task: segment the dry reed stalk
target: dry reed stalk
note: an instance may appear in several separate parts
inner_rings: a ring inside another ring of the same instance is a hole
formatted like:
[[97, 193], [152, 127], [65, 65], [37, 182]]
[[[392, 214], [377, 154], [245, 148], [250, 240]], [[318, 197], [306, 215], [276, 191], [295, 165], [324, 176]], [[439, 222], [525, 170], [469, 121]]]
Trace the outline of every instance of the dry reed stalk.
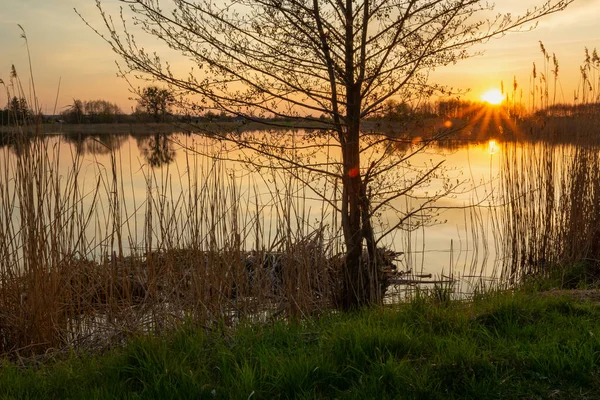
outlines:
[[[527, 275], [549, 275], [555, 270], [585, 260], [600, 260], [600, 238], [600, 185], [599, 154], [600, 148], [597, 137], [597, 125], [600, 115], [592, 114], [578, 119], [546, 117], [540, 124], [532, 126], [537, 137], [547, 136], [545, 140], [532, 144], [507, 143], [505, 147], [502, 183], [507, 209], [506, 219], [504, 224], [505, 252], [511, 256], [503, 271], [504, 278], [512, 282], [517, 282]], [[565, 143], [567, 131], [569, 144]]]
[[[335, 262], [323, 227], [312, 234], [306, 226], [308, 211], [299, 185], [292, 180], [278, 180], [286, 185], [266, 203], [277, 217], [271, 241], [249, 236], [269, 224], [263, 220], [264, 199], [254, 205], [243, 195], [239, 180], [224, 169], [223, 163], [205, 157], [188, 155], [184, 173], [171, 174], [170, 169], [145, 166], [146, 194], [142, 200], [126, 192], [123, 171], [132, 170], [132, 166], [122, 165], [120, 154], [111, 150], [108, 164], [94, 163], [94, 182], [82, 182], [84, 162], [79, 153], [61, 154], [61, 140], [22, 137], [13, 155], [3, 150], [4, 171], [0, 178], [0, 208], [3, 212], [0, 239], [0, 336], [2, 353], [26, 355], [74, 345], [89, 346], [121, 339], [124, 334], [142, 331], [162, 331], [190, 318], [204, 325], [226, 320], [232, 322], [245, 318], [255, 318], [265, 311], [282, 315], [299, 316], [311, 314], [331, 305], [336, 300], [339, 263]], [[281, 274], [277, 282], [264, 264], [248, 265], [247, 241], [268, 244], [257, 250], [257, 258], [280, 254]], [[59, 175], [60, 162], [71, 157], [67, 174]], [[126, 197], [133, 197], [133, 209], [127, 209]], [[176, 187], [184, 189], [176, 195]]]

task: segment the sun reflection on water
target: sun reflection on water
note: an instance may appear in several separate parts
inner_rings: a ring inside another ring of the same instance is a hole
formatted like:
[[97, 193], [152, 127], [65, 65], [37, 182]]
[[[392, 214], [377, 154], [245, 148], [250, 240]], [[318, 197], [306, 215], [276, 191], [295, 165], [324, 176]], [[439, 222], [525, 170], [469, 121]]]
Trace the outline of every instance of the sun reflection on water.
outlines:
[[489, 140], [488, 145], [488, 151], [490, 155], [493, 155], [497, 153], [499, 149], [499, 147], [496, 141], [497, 140]]

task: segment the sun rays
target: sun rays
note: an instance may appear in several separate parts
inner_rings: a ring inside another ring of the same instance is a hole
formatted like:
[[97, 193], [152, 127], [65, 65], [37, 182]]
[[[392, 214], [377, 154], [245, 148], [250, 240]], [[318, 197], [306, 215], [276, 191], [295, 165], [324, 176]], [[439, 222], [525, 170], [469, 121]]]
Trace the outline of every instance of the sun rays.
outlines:
[[467, 124], [464, 129], [464, 133], [459, 135], [465, 134], [472, 140], [497, 140], [502, 141], [509, 138], [516, 139], [522, 137], [522, 133], [518, 126], [516, 119], [515, 107], [507, 102], [505, 97], [500, 91], [490, 90], [481, 95], [481, 102], [465, 102], [464, 105], [456, 115], [460, 119], [464, 119]]

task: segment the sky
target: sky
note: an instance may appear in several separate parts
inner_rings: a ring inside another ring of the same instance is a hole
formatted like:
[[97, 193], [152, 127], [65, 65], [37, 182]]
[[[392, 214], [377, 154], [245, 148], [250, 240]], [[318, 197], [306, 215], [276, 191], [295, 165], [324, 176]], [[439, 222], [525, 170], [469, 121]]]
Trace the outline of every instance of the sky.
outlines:
[[[75, 7], [90, 24], [100, 29], [102, 25], [94, 0], [0, 0], [0, 80], [9, 81], [10, 67], [14, 64], [26, 90], [31, 90], [27, 49], [18, 24], [25, 29], [28, 41], [36, 93], [43, 112], [47, 114], [59, 113], [75, 99], [87, 100], [104, 99], [118, 104], [124, 112], [130, 112], [135, 104], [127, 82], [117, 76], [116, 56], [105, 42], [84, 23], [74, 11]], [[530, 88], [529, 81], [534, 61], [541, 68], [543, 61], [538, 41], [543, 42], [548, 52], [556, 54], [560, 67], [557, 101], [571, 102], [579, 81], [579, 68], [584, 58], [584, 48], [600, 48], [600, 0], [577, 0], [564, 11], [542, 19], [533, 31], [508, 34], [472, 48], [474, 52], [484, 53], [452, 66], [438, 68], [430, 74], [429, 80], [468, 92], [464, 97], [477, 100], [485, 90], [500, 87], [500, 82], [511, 89], [514, 76], [527, 97]], [[522, 14], [525, 9], [541, 4], [546, 0], [497, 0], [495, 11]], [[116, 16], [119, 0], [102, 0], [103, 5]], [[176, 54], [168, 53], [169, 61], [176, 64], [183, 59]], [[156, 41], [141, 39], [149, 48], [156, 47]], [[6, 95], [3, 90], [0, 94], [0, 104], [6, 104]], [[145, 86], [144, 82], [133, 81], [134, 85]]]

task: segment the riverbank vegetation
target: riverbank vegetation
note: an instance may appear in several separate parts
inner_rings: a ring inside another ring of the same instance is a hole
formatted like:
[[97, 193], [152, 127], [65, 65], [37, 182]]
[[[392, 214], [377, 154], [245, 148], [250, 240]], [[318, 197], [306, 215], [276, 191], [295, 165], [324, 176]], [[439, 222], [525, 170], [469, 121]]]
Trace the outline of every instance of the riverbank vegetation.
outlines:
[[[250, 180], [247, 169], [228, 170], [224, 162], [238, 155], [210, 138], [194, 137], [202, 146], [182, 148], [182, 163], [170, 165], [176, 156], [167, 132], [198, 126], [204, 131], [273, 126], [234, 120], [227, 114], [179, 124], [43, 124], [29, 113], [13, 112], [18, 118], [5, 132], [16, 133], [0, 151], [0, 351], [5, 358], [0, 374], [0, 392], [9, 397], [145, 397], [270, 398], [275, 397], [406, 398], [599, 398], [600, 311], [595, 301], [585, 305], [554, 289], [598, 288], [600, 280], [600, 188], [597, 92], [587, 91], [584, 106], [550, 106], [519, 119], [507, 108], [446, 103], [447, 114], [404, 120], [402, 107], [395, 107], [396, 117], [388, 115], [365, 121], [360, 125], [373, 137], [389, 128], [394, 134], [375, 138], [395, 143], [387, 150], [409, 155], [421, 151], [439, 132], [461, 132], [476, 141], [493, 137], [502, 143], [502, 169], [489, 206], [495, 244], [502, 251], [495, 283], [481, 283], [475, 275], [469, 293], [457, 293], [453, 276], [427, 290], [414, 287], [416, 273], [401, 269], [400, 254], [384, 246], [376, 248], [377, 296], [389, 304], [351, 313], [337, 313], [343, 293], [344, 242], [336, 207], [342, 192], [338, 180], [320, 181], [333, 197], [314, 199], [315, 178], [276, 162], [262, 164], [246, 154], [245, 162], [262, 180]], [[137, 167], [123, 162], [119, 136], [97, 136], [98, 130], [119, 131], [139, 128], [136, 138], [145, 160], [138, 167], [145, 174], [142, 183], [129, 179]], [[18, 135], [27, 130], [38, 133], [58, 127], [65, 135], [58, 138]], [[318, 163], [339, 176], [342, 164], [329, 158]], [[325, 117], [302, 122], [315, 129], [332, 121]], [[108, 155], [109, 162], [84, 163], [84, 156]], [[484, 222], [472, 221], [474, 237]], [[59, 174], [59, 165], [69, 164], [68, 174]], [[267, 121], [284, 128], [289, 120]], [[144, 196], [136, 195], [133, 187], [144, 186]], [[404, 196], [414, 198], [410, 181]], [[420, 214], [402, 209], [411, 218], [424, 217]], [[394, 284], [394, 297], [383, 297]], [[15, 96], [14, 108], [26, 105]], [[264, 133], [261, 144], [276, 136]], [[551, 295], [538, 295], [537, 290], [550, 290]], [[281, 145], [299, 160], [302, 156]], [[319, 150], [333, 148], [327, 141]], [[314, 146], [316, 136], [306, 135]]]
[[[160, 131], [135, 137], [143, 157], [143, 182], [132, 182], [134, 165], [123, 163], [119, 136], [93, 136], [80, 131], [50, 140], [42, 136], [13, 135], [8, 147], [0, 147], [3, 172], [0, 177], [0, 206], [5, 217], [0, 220], [0, 351], [10, 357], [30, 356], [59, 348], [106, 348], [130, 334], [162, 334], [177, 328], [186, 319], [205, 326], [224, 324], [232, 327], [242, 321], [308, 317], [330, 311], [340, 304], [344, 243], [335, 207], [342, 193], [338, 180], [322, 181], [332, 198], [313, 198], [314, 177], [274, 163], [262, 164], [246, 154], [247, 167], [261, 172], [259, 181], [248, 180], [248, 169], [228, 170], [224, 162], [235, 158], [232, 151], [211, 138], [195, 136], [201, 147], [179, 149], [186, 154], [180, 164], [169, 166], [176, 156], [172, 141]], [[525, 281], [561, 276], [564, 287], [598, 283], [598, 203], [600, 177], [597, 172], [597, 114], [591, 104], [578, 117], [537, 113], [529, 118], [529, 134], [544, 139], [532, 144], [503, 141], [503, 163], [499, 189], [493, 193], [494, 244], [503, 251], [497, 270], [500, 285], [516, 287]], [[385, 294], [390, 282], [402, 285], [416, 282], [407, 263], [377, 259], [378, 294]], [[412, 155], [434, 141], [393, 138], [395, 153]], [[24, 118], [10, 128], [14, 134], [26, 129], [41, 131], [40, 121]], [[395, 291], [393, 302], [409, 298], [414, 286], [406, 285]], [[85, 164], [85, 156], [109, 155], [109, 162]], [[317, 163], [339, 173], [340, 164], [331, 157]], [[404, 215], [427, 224], [425, 216], [407, 208]], [[376, 132], [382, 127], [380, 120], [364, 122], [363, 126]], [[473, 236], [480, 235], [478, 222], [473, 222]], [[142, 185], [145, 189], [141, 197], [132, 188]], [[66, 175], [58, 172], [65, 163], [70, 166]], [[310, 132], [306, 136], [314, 150], [315, 141]], [[16, 74], [10, 88], [20, 88]], [[258, 136], [263, 143], [277, 135]], [[434, 135], [438, 127], [423, 127]], [[568, 146], [564, 142], [565, 132], [570, 132]], [[479, 288], [479, 270], [473, 287]], [[320, 150], [334, 148], [325, 142]], [[74, 144], [66, 151], [63, 142]], [[153, 123], [151, 127], [170, 126]]]

